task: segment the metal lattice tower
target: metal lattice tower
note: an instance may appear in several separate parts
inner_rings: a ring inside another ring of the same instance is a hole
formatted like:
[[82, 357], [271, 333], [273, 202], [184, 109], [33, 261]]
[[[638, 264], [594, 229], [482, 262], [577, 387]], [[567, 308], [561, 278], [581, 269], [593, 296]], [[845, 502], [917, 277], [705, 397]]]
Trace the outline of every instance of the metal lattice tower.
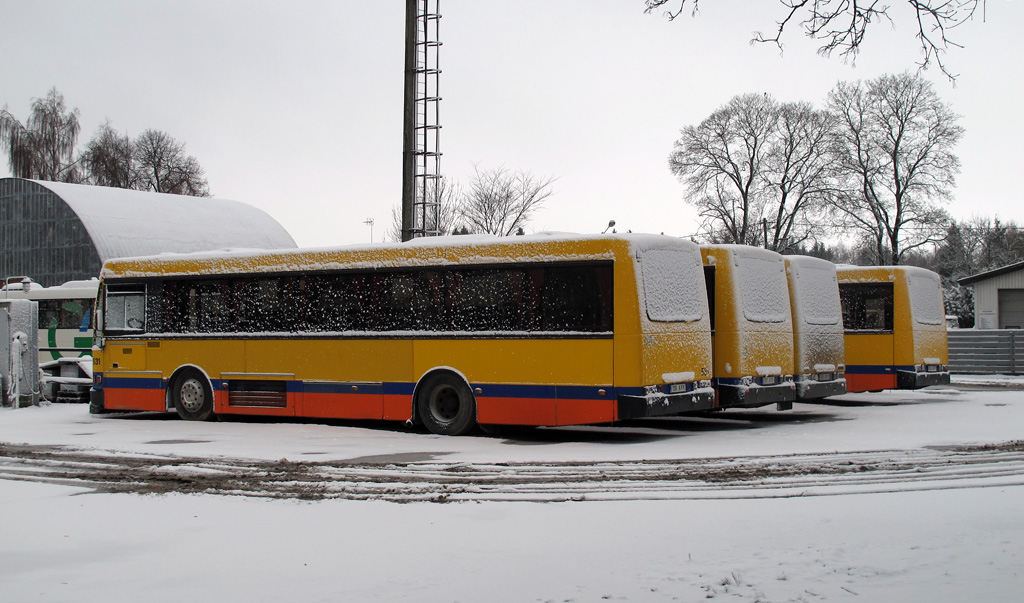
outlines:
[[[438, 62], [440, 45], [439, 36], [439, 0], [407, 0], [407, 11], [414, 10], [414, 24], [407, 22], [407, 66], [405, 168], [404, 178], [409, 179], [411, 170], [411, 183], [404, 183], [403, 197], [411, 194], [411, 203], [403, 199], [403, 239], [439, 235], [439, 182], [441, 177], [439, 139], [441, 127], [439, 121], [439, 77], [441, 72]], [[411, 216], [406, 215], [406, 206], [411, 206]], [[414, 40], [409, 34], [414, 26]], [[407, 19], [413, 18], [407, 13]]]

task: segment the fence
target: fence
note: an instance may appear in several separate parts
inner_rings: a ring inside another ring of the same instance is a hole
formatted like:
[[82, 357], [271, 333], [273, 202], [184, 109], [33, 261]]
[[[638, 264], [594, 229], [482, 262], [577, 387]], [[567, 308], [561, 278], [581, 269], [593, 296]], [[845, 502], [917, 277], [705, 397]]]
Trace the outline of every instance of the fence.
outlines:
[[1024, 330], [991, 330], [965, 329], [948, 331], [949, 357], [949, 365], [951, 373], [1012, 374], [1024, 374]]

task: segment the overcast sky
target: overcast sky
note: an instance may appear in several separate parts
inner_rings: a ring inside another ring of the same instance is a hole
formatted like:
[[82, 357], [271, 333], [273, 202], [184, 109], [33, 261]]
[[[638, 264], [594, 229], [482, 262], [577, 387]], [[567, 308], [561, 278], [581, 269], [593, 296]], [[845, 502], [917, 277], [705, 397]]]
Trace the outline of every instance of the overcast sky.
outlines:
[[[4, 0], [0, 5], [0, 104], [24, 121], [32, 99], [55, 87], [81, 112], [81, 147], [105, 121], [133, 136], [148, 128], [161, 129], [183, 142], [205, 168], [213, 196], [247, 202], [268, 212], [287, 228], [301, 247], [369, 242], [371, 217], [375, 242], [390, 228], [392, 207], [400, 202], [404, 3], [400, 0], [352, 1], [118, 0]], [[699, 122], [737, 93], [767, 92], [784, 101], [807, 100], [820, 106], [834, 83], [913, 69], [920, 56], [905, 1], [893, 0], [894, 30], [885, 24], [872, 29], [855, 66], [815, 55], [816, 45], [792, 30], [782, 54], [773, 46], [748, 44], [755, 30], [771, 31], [779, 14], [775, 1], [702, 0], [700, 15], [674, 20], [643, 13], [643, 0], [440, 0], [442, 172], [464, 183], [474, 169], [502, 166], [556, 178], [553, 195], [528, 230], [600, 232], [612, 218], [622, 230], [688, 235], [696, 231], [695, 211], [682, 201], [683, 186], [668, 172], [667, 157], [682, 127]], [[1024, 53], [1024, 1], [988, 0], [987, 14], [951, 33], [966, 48], [949, 52], [948, 63], [960, 75], [954, 87], [935, 67], [924, 74], [959, 115], [967, 132], [957, 150], [964, 166], [949, 210], [957, 218], [994, 215], [1024, 223], [1024, 193], [1018, 178], [1022, 170]], [[0, 177], [11, 175], [4, 156]]]

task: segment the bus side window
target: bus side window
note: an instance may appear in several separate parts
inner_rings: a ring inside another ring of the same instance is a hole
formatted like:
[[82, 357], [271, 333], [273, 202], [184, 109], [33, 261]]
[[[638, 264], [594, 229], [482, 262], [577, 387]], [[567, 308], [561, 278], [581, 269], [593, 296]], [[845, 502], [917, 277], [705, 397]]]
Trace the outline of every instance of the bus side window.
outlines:
[[596, 266], [549, 267], [545, 270], [544, 283], [541, 294], [541, 299], [543, 318], [543, 331], [556, 331], [607, 332], [612, 331], [613, 320], [612, 313], [611, 266]]
[[704, 266], [704, 273], [706, 288], [708, 303], [709, 315], [712, 332], [714, 332], [715, 326], [715, 305], [716, 267], [713, 265]]
[[860, 283], [842, 283], [840, 287], [840, 297], [842, 305], [844, 330], [849, 331], [893, 331], [893, 316], [894, 298], [893, 287], [891, 283], [866, 284]]
[[516, 332], [523, 330], [520, 308], [521, 304], [516, 301], [522, 299], [522, 278], [519, 270], [499, 269], [466, 269], [451, 273], [448, 283], [450, 305], [449, 312], [452, 329], [458, 331], [483, 331]]
[[85, 307], [81, 302], [75, 301], [66, 301], [61, 304], [60, 321], [60, 328], [69, 329], [76, 329], [80, 328]]
[[39, 325], [41, 329], [52, 329], [61, 327], [59, 301], [55, 300], [40, 300], [38, 303], [38, 311]]

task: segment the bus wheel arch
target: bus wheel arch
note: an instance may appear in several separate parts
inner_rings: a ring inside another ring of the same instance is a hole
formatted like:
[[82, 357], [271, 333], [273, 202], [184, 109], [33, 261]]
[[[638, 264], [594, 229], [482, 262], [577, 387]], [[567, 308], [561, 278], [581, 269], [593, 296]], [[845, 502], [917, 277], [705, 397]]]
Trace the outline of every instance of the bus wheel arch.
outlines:
[[432, 433], [440, 435], [466, 435], [478, 429], [476, 399], [468, 380], [457, 370], [446, 368], [437, 368], [425, 373], [416, 385], [413, 398], [413, 409], [416, 420], [423, 425]]
[[176, 370], [168, 382], [168, 388], [169, 406], [175, 410], [181, 419], [187, 420], [205, 421], [214, 419], [214, 400], [212, 384], [207, 374], [198, 367], [191, 365], [185, 365]]

